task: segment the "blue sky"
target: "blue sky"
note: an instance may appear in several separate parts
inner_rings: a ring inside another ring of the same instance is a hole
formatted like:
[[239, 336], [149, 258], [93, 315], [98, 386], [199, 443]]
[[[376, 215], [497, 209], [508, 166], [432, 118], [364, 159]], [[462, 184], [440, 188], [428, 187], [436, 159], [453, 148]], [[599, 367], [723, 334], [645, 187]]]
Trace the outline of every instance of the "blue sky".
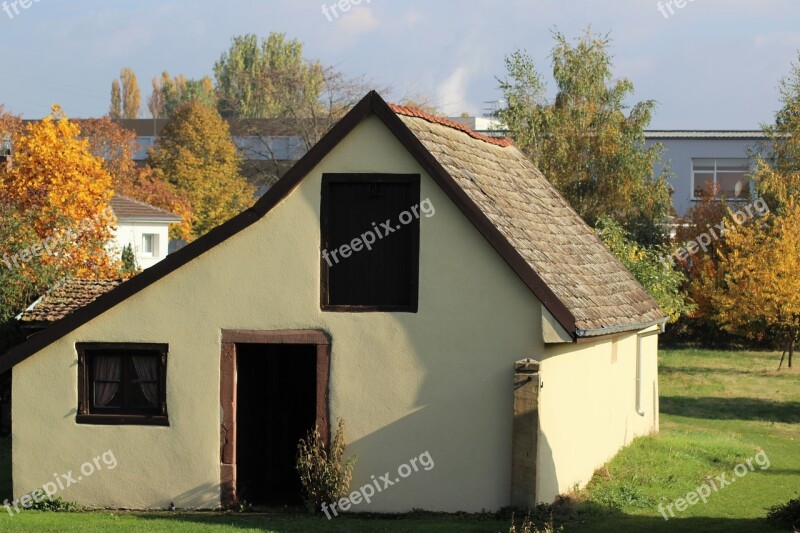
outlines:
[[236, 34], [280, 31], [305, 42], [305, 55], [353, 75], [364, 75], [378, 86], [392, 87], [386, 99], [423, 96], [450, 114], [482, 112], [483, 102], [500, 98], [495, 77], [504, 75], [503, 57], [516, 48], [526, 49], [550, 82], [551, 27], [574, 37], [590, 24], [597, 33], [610, 31], [614, 41], [615, 75], [631, 79], [636, 87], [635, 100], [654, 99], [660, 102], [651, 127], [669, 129], [752, 129], [771, 119], [778, 106], [777, 82], [788, 72], [800, 49], [800, 5], [794, 0], [686, 0], [685, 7], [659, 10], [657, 0], [619, 0], [603, 2], [584, 0], [362, 0], [359, 5], [336, 17], [325, 17], [321, 8], [336, 0], [111, 0], [30, 0], [32, 5], [12, 17], [0, 10], [0, 103], [29, 119], [46, 115], [51, 103], [59, 103], [71, 117], [99, 116], [107, 112], [110, 83], [126, 65], [136, 70], [145, 97], [149, 92], [150, 79], [162, 71], [196, 77], [212, 73], [213, 64]]

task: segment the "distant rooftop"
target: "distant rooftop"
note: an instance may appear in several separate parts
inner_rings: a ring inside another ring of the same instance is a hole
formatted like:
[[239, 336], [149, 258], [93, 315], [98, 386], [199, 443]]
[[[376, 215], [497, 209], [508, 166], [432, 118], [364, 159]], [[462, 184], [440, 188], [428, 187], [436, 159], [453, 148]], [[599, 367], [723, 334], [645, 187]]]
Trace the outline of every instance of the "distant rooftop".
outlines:
[[124, 221], [129, 220], [157, 222], [180, 222], [183, 220], [178, 216], [169, 212], [115, 193], [110, 203], [112, 209], [118, 220]]
[[760, 130], [645, 130], [645, 137], [648, 139], [765, 139], [768, 137]]
[[100, 296], [122, 283], [121, 279], [103, 280], [66, 278], [60, 282], [25, 310], [17, 318], [24, 326], [40, 328], [45, 327], [55, 322], [90, 303]]

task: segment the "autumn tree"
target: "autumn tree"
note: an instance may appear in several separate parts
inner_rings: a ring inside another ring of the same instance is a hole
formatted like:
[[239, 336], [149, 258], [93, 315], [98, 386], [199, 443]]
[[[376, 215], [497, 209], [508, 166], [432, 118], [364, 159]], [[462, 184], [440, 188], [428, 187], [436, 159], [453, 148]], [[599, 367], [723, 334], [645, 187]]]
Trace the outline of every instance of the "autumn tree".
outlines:
[[141, 94], [135, 73], [129, 68], [124, 68], [121, 72], [120, 78], [122, 86], [122, 118], [129, 119], [136, 119], [139, 115], [141, 104]]
[[[0, 172], [0, 205], [24, 213], [37, 213], [31, 227], [42, 244], [51, 249], [55, 244], [66, 247], [63, 252], [42, 254], [44, 264], [58, 262], [66, 271], [82, 277], [115, 277], [118, 273], [117, 265], [107, 252], [106, 246], [112, 238], [111, 227], [115, 221], [108, 205], [112, 195], [111, 178], [104, 168], [102, 159], [91, 154], [87, 141], [80, 139], [78, 125], [69, 121], [58, 106], [54, 106], [51, 115], [39, 122], [28, 124], [24, 132], [17, 138], [14, 148], [14, 166], [9, 170]], [[18, 267], [19, 259], [14, 263]]]
[[781, 106], [775, 117], [774, 123], [764, 125], [762, 129], [768, 140], [756, 153], [756, 170], [753, 177], [760, 193], [771, 206], [780, 211], [792, 196], [800, 196], [800, 52], [796, 61], [791, 66], [790, 73], [780, 81], [779, 87]]
[[121, 119], [123, 114], [122, 109], [122, 95], [119, 81], [116, 79], [112, 81], [111, 94], [111, 101], [109, 111], [110, 117], [114, 119]]
[[230, 47], [215, 64], [214, 71], [220, 113], [226, 118], [266, 118], [282, 116], [286, 108], [296, 108], [304, 101], [318, 101], [323, 81], [322, 66], [317, 62], [307, 62], [303, 57], [303, 44], [297, 39], [287, 40], [285, 34], [273, 32], [265, 39], [259, 39], [256, 35], [250, 34], [234, 37]]
[[[6, 325], [18, 313], [55, 284], [61, 278], [69, 273], [69, 268], [64, 262], [54, 261], [42, 254], [48, 251], [44, 248], [42, 239], [35, 229], [39, 213], [34, 210], [23, 212], [10, 205], [0, 203], [0, 333], [0, 350], [8, 347], [4, 338], [7, 333]], [[71, 247], [69, 242], [49, 242], [48, 247], [53, 254], [63, 254], [68, 252]], [[68, 224], [62, 219], [55, 234], [68, 230]]]
[[136, 133], [121, 126], [107, 117], [99, 119], [84, 119], [79, 121], [81, 136], [88, 141], [90, 150], [95, 156], [102, 158], [105, 170], [111, 175], [113, 187], [117, 193], [171, 212], [181, 217], [182, 223], [170, 225], [170, 237], [178, 239], [190, 240], [192, 219], [191, 203], [185, 192], [178, 191], [172, 184], [156, 176], [149, 167], [139, 167], [133, 159], [134, 153], [138, 146]]
[[727, 331], [744, 335], [755, 340], [774, 340], [788, 353], [788, 364], [791, 369], [794, 350], [800, 336], [800, 204], [796, 196], [790, 196], [787, 200], [782, 213], [765, 217], [737, 227], [726, 236], [728, 251], [724, 253], [720, 265], [725, 281], [724, 290], [714, 295], [715, 304], [719, 310], [719, 320]]
[[171, 77], [169, 73], [164, 71], [160, 78], [153, 78], [152, 82], [153, 88], [148, 103], [148, 108], [153, 118], [171, 118], [177, 108], [189, 101], [196, 99], [206, 106], [216, 106], [217, 100], [211, 77], [206, 76], [199, 80], [189, 79], [182, 75]]
[[21, 117], [12, 113], [6, 111], [3, 105], [0, 103], [0, 140], [6, 134], [11, 135], [12, 141], [23, 131], [23, 123]]
[[194, 216], [190, 238], [197, 238], [240, 212], [252, 203], [254, 190], [239, 173], [240, 157], [231, 139], [228, 125], [215, 109], [204, 105], [199, 100], [193, 100], [180, 106], [163, 130], [161, 136], [149, 152], [149, 162], [156, 176], [172, 184], [177, 190], [185, 193], [191, 202]]
[[593, 227], [601, 217], [607, 216], [617, 221], [641, 244], [659, 244], [665, 239], [663, 225], [672, 205], [667, 182], [668, 171], [653, 177], [654, 164], [659, 161], [663, 150], [659, 145], [645, 146], [644, 130], [650, 123], [655, 101], [646, 100], [627, 107], [626, 102], [634, 91], [630, 80], [615, 77], [612, 69], [611, 40], [607, 35], [597, 36], [588, 31], [573, 43], [560, 32], [553, 32], [555, 43], [552, 53], [552, 72], [557, 88], [554, 100], [548, 100], [545, 81], [525, 51], [517, 50], [506, 58], [507, 78], [499, 81], [507, 106], [498, 113], [517, 144], [533, 161], [583, 218]]

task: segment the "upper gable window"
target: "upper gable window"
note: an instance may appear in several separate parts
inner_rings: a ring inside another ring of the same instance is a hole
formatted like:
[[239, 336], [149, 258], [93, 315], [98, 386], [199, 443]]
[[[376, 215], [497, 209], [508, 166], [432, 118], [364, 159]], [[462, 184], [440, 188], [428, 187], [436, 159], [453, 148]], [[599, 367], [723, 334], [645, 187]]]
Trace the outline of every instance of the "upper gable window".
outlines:
[[166, 363], [168, 348], [167, 344], [93, 343], [78, 343], [76, 347], [78, 352], [78, 380], [79, 401], [77, 423], [108, 424], [139, 424], [168, 425], [166, 405]]
[[321, 306], [325, 311], [417, 311], [419, 259], [420, 175], [372, 174], [324, 174], [322, 181], [321, 227], [322, 248], [321, 271]]

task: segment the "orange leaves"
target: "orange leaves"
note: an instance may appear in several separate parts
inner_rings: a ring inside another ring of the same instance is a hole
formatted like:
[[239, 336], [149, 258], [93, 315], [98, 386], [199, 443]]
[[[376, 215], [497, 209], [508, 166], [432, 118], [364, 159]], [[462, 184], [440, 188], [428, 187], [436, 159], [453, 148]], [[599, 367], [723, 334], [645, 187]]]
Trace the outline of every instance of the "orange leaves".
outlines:
[[59, 257], [50, 257], [49, 261], [61, 261], [68, 271], [82, 275], [101, 276], [115, 276], [117, 271], [114, 262], [105, 250], [105, 245], [111, 238], [111, 228], [107, 222], [98, 222], [100, 215], [106, 211], [113, 193], [111, 177], [104, 168], [102, 159], [93, 155], [90, 151], [88, 142], [79, 138], [80, 131], [78, 125], [68, 120], [60, 108], [54, 105], [50, 116], [37, 123], [31, 123], [19, 134], [14, 147], [14, 164], [12, 170], [1, 174], [0, 203], [12, 206], [20, 212], [36, 212], [35, 231], [42, 240], [67, 230], [76, 237], [66, 248], [66, 253]]

